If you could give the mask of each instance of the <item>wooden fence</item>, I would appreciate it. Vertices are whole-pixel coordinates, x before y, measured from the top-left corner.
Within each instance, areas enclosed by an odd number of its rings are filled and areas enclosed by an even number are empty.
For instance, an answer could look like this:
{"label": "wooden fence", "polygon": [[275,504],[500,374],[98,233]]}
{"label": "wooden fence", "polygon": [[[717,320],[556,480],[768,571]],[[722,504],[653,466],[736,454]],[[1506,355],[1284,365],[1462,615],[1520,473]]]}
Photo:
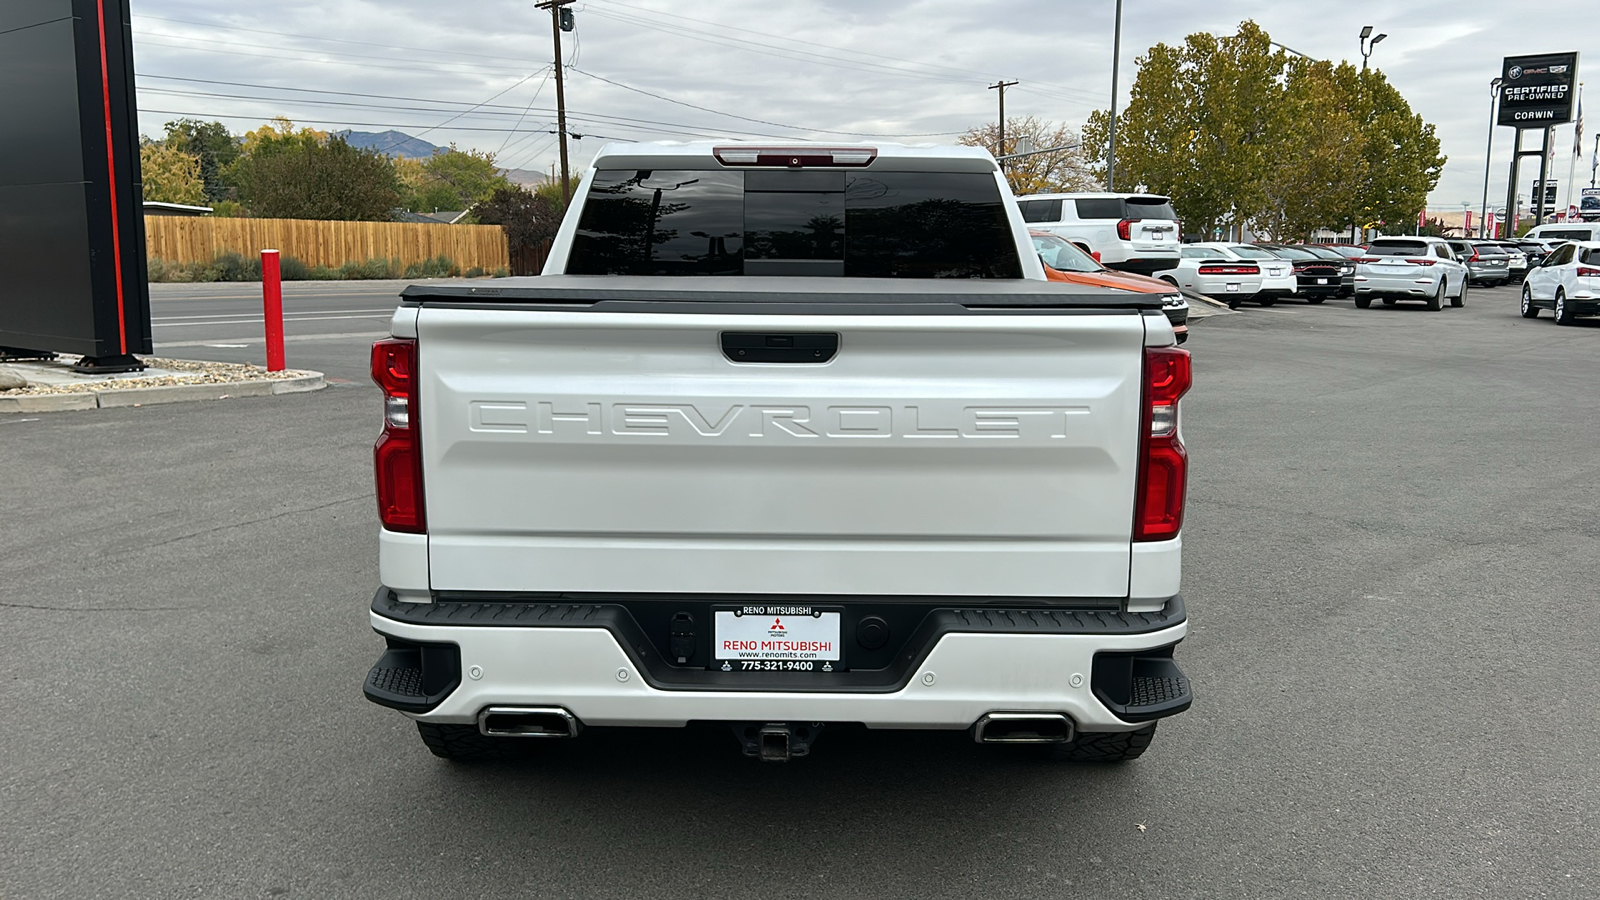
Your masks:
{"label": "wooden fence", "polygon": [[444,255],[463,270],[480,267],[487,272],[511,265],[506,239],[500,226],[199,217],[145,216],[148,256],[172,263],[210,262],[219,252],[232,251],[253,258],[263,249],[277,249],[285,257],[294,257],[311,266],[334,267],[375,258],[398,259],[403,266]]}

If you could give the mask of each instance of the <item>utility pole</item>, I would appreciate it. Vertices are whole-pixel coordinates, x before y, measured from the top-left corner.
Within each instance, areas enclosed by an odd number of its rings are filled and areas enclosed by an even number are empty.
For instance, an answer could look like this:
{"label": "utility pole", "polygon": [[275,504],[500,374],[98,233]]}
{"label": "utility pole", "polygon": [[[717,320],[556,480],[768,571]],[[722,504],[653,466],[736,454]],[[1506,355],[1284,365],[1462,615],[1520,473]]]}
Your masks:
{"label": "utility pole", "polygon": [[[1490,91],[1491,99],[1490,106],[1489,129],[1486,151],[1485,173],[1480,221],[1480,238],[1485,237],[1483,231],[1485,227],[1488,213],[1488,197],[1490,177],[1490,169],[1492,162],[1492,148],[1495,123],[1495,108],[1503,78],[1497,77],[1490,81]],[[1494,238],[1493,234],[1487,237]]]}
{"label": "utility pole", "polygon": [[[995,156],[1002,157],[1007,156],[1006,149],[1005,134],[1006,124],[1004,98],[1005,88],[1020,83],[1016,81],[1002,81],[988,87],[988,89],[998,89],[999,107],[999,152]],[[1003,160],[1000,164],[1002,171],[1005,167]]]}
{"label": "utility pole", "polygon": [[561,8],[572,4],[576,0],[542,0],[536,4],[537,8],[550,10],[554,48],[554,70],[558,108],[560,175],[564,206],[570,204],[570,189],[567,139],[568,135],[565,112],[563,70],[564,66],[561,39],[561,30],[572,30],[572,13]]}
{"label": "utility pole", "polygon": [[1109,129],[1109,141],[1107,163],[1107,178],[1106,191],[1114,191],[1115,158],[1117,123],[1118,73],[1120,66],[1120,45],[1123,0],[1117,0],[1115,10],[1114,44]]}

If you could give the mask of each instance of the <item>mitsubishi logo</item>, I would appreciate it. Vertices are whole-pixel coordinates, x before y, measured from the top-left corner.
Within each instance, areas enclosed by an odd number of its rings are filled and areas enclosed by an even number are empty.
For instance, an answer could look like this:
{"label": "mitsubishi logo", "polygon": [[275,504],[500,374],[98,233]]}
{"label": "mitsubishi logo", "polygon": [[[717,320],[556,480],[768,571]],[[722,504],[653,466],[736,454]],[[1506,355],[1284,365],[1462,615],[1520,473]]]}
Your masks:
{"label": "mitsubishi logo", "polygon": [[771,630],[776,631],[784,631],[785,629],[781,622],[781,619],[775,617],[774,623]]}

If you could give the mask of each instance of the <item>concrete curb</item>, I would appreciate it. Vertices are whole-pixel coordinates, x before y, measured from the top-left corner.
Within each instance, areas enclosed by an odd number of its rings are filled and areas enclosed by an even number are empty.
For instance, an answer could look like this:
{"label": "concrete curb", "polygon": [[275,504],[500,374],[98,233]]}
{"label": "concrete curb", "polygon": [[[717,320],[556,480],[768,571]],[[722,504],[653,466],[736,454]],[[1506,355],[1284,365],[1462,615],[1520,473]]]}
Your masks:
{"label": "concrete curb", "polygon": [[0,397],[0,413],[37,413],[74,410],[123,407],[309,392],[327,387],[323,372],[307,372],[300,377],[271,381],[250,381],[170,385],[85,392]]}

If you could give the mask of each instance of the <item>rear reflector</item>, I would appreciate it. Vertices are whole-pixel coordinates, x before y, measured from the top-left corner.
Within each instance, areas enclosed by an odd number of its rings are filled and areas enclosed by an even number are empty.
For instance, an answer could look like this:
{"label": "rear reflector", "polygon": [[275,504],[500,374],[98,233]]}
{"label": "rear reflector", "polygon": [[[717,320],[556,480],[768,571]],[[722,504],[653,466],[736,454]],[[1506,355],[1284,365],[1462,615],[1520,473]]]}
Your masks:
{"label": "rear reflector", "polygon": [[374,459],[377,499],[382,526],[389,531],[420,533],[426,532],[422,488],[422,474],[418,424],[417,341],[404,339],[390,339],[376,342],[372,347],[371,376],[384,393],[384,428],[374,447]]}
{"label": "rear reflector", "polygon": [[728,166],[799,167],[863,167],[873,163],[878,149],[869,147],[837,148],[802,147],[739,147],[713,147],[713,155],[722,164]]}
{"label": "rear reflector", "polygon": [[1144,400],[1143,426],[1137,486],[1133,540],[1138,542],[1166,540],[1176,537],[1181,528],[1186,488],[1187,453],[1178,435],[1178,402],[1193,382],[1190,352],[1174,347],[1145,348],[1143,396]]}

